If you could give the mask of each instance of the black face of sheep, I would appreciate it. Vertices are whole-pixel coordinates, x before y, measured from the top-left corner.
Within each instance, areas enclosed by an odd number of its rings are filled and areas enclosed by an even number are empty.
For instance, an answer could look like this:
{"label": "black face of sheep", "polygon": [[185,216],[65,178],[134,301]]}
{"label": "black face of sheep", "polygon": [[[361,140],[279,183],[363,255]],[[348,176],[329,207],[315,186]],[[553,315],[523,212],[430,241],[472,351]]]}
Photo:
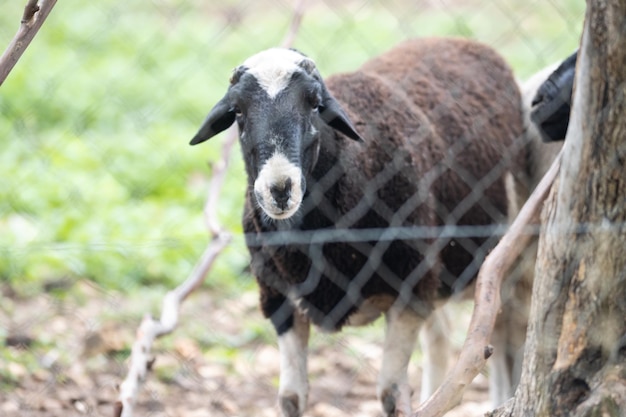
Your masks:
{"label": "black face of sheep", "polygon": [[568,128],[571,105],[577,55],[577,50],[561,63],[558,67],[539,88],[532,102],[531,119],[537,126],[544,142],[560,141],[564,139]]}
{"label": "black face of sheep", "polygon": [[234,70],[227,93],[210,112],[191,144],[198,144],[224,130],[236,121],[239,128],[241,145],[246,163],[249,184],[253,189],[257,204],[271,220],[288,220],[299,210],[306,188],[305,177],[315,164],[319,151],[319,133],[325,124],[355,140],[362,140],[343,110],[327,89],[313,62],[295,50],[274,48],[254,55]]}

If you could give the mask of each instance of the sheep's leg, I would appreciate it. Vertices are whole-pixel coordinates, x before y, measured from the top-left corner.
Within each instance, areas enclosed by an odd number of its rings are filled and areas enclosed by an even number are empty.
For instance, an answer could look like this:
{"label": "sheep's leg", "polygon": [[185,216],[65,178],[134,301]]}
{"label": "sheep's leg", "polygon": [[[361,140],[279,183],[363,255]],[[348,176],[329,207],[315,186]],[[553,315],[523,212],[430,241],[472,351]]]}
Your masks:
{"label": "sheep's leg", "polygon": [[451,351],[449,339],[449,324],[447,318],[445,306],[434,311],[426,321],[420,333],[420,341],[422,356],[422,369],[423,367],[420,401],[425,402],[443,382],[445,378],[448,366],[448,361],[451,355]]}
{"label": "sheep's leg", "polygon": [[282,416],[287,417],[301,417],[306,407],[308,392],[307,359],[307,349],[310,330],[310,325],[308,319],[302,314],[296,310],[293,314],[293,326],[279,336],[278,341],[280,361],[279,404]]}
{"label": "sheep's leg", "polygon": [[489,390],[491,403],[494,407],[498,407],[512,397],[519,381],[529,315],[536,256],[537,256],[537,238],[532,241],[519,258],[518,263],[513,270],[509,271],[509,275],[502,284],[501,297],[503,307],[496,320],[492,336],[493,354],[488,362],[489,370]]}
{"label": "sheep's leg", "polygon": [[[505,306],[497,318],[492,336],[493,354],[488,362],[489,368],[489,389],[491,402],[494,407],[498,407],[512,397],[520,378],[526,332],[528,321],[536,248],[531,245],[522,256],[522,262],[516,270],[506,279],[513,282],[503,283],[503,287],[511,286],[514,288],[502,288],[502,299]],[[515,277],[513,273],[518,271],[522,273],[521,277]]]}
{"label": "sheep's leg", "polygon": [[386,416],[391,417],[409,416],[411,412],[411,389],[408,383],[408,374],[407,370],[410,358],[414,348],[418,332],[423,320],[413,312],[408,310],[398,311],[392,309],[386,314],[387,324],[381,370],[378,381],[378,395]]}
{"label": "sheep's leg", "polygon": [[509,364],[507,340],[508,342],[507,332],[502,323],[496,323],[492,337],[493,353],[489,360],[489,392],[492,405],[496,407],[502,404],[512,396],[511,368]]}

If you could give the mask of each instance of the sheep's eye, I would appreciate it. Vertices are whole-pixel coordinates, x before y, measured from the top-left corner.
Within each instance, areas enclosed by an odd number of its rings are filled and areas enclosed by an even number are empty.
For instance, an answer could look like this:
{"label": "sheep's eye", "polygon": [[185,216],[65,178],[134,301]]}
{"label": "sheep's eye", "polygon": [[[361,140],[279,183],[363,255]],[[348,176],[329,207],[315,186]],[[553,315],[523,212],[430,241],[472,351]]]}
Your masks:
{"label": "sheep's eye", "polygon": [[316,94],[315,96],[311,96],[308,98],[308,102],[311,107],[312,111],[316,112],[319,110],[320,104],[320,100],[318,96]]}
{"label": "sheep's eye", "polygon": [[233,112],[234,112],[237,117],[241,116],[242,114],[242,113],[241,109],[237,106],[233,106],[231,110]]}

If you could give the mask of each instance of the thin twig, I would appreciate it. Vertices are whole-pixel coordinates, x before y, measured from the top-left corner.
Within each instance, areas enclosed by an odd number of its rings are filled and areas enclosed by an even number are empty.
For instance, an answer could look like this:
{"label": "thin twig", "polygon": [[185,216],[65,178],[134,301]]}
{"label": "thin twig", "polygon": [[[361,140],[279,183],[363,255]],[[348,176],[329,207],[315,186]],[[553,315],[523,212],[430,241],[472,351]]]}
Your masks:
{"label": "thin twig", "polygon": [[217,211],[213,208],[217,206],[234,144],[237,138],[236,132],[232,129],[227,136],[223,148],[222,158],[213,171],[205,207],[213,209],[205,209],[205,221],[209,228],[212,238],[200,259],[187,279],[173,290],[167,293],[163,299],[161,316],[159,320],[155,320],[149,315],[145,315],[137,332],[136,339],[132,347],[128,374],[120,386],[120,392],[114,411],[114,417],[131,417],[139,389],[154,361],[151,355],[151,350],[154,340],[172,332],[178,324],[180,306],[187,296],[202,284],[217,257],[221,253],[231,240],[231,235],[222,229],[217,219]]}
{"label": "thin twig", "polygon": [[57,0],[29,0],[25,7],[20,27],[18,31],[0,58],[0,86],[1,86],[24,52],[38,31],[56,3]]}
{"label": "thin twig", "polygon": [[295,0],[294,8],[291,22],[290,27],[283,40],[281,43],[282,47],[288,48],[292,47],[295,40],[301,24],[307,5],[307,0]]}
{"label": "thin twig", "polygon": [[[214,261],[231,240],[231,235],[222,228],[218,221],[217,210],[220,195],[230,159],[237,137],[236,129],[231,129],[227,134],[223,147],[222,157],[214,166],[204,210],[205,222],[212,239],[192,272],[184,282],[173,290],[167,293],[163,301],[161,316],[159,320],[153,319],[150,315],[146,315],[137,331],[137,336],[132,348],[128,374],[120,386],[120,393],[114,408],[114,417],[132,417],[134,405],[141,385],[155,360],[151,356],[151,349],[155,339],[172,332],[178,324],[178,314],[182,303],[188,295],[201,285],[212,266]],[[289,48],[294,40],[299,29],[305,7],[306,0],[297,0],[294,9],[294,13],[291,25],[282,45]]]}
{"label": "thin twig", "polygon": [[464,390],[485,367],[487,359],[491,356],[493,349],[490,342],[498,312],[501,306],[500,291],[503,279],[530,241],[532,235],[527,232],[529,226],[540,222],[540,214],[542,206],[559,171],[561,152],[524,205],[508,231],[485,260],[477,277],[474,308],[466,339],[456,364],[446,377],[445,381],[429,399],[420,405],[412,417],[441,417],[461,400]]}
{"label": "thin twig", "polygon": [[213,236],[217,236],[223,232],[222,228],[218,221],[217,210],[218,204],[220,200],[220,195],[225,177],[230,157],[234,145],[237,141],[237,130],[233,127],[226,132],[226,137],[222,151],[222,157],[213,166],[213,173],[204,208],[204,214],[205,224],[209,232]]}

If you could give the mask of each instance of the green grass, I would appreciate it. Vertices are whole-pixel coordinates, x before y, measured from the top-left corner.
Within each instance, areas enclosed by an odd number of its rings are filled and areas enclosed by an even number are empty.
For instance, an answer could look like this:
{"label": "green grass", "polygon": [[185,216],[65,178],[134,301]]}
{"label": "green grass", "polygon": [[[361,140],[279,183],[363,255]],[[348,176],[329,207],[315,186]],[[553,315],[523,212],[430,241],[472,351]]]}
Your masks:
{"label": "green grass", "polygon": [[[206,113],[224,92],[231,69],[252,53],[280,42],[290,22],[288,2],[228,2],[207,7],[206,2],[176,0],[142,3],[127,3],[111,0],[87,3],[77,0],[66,0],[58,3],[36,38],[0,90],[0,277],[23,293],[37,293],[45,279],[86,277],[109,289],[129,290],[145,285],[174,285],[188,275],[208,240],[201,215],[210,171],[206,162],[220,158],[220,137],[194,149],[186,145]],[[469,36],[495,46],[522,77],[567,55],[578,43],[585,4],[581,1],[486,1],[450,2],[448,7],[419,7],[412,2],[349,2],[318,2],[306,16],[295,46],[316,59],[323,74],[355,69],[367,58],[410,36]],[[219,208],[221,222],[239,238],[220,258],[207,285],[228,295],[252,284],[244,272],[247,261],[239,224],[245,179],[241,158],[236,151]],[[24,2],[13,1],[3,5],[0,21],[0,45],[7,45],[16,30]]]}

